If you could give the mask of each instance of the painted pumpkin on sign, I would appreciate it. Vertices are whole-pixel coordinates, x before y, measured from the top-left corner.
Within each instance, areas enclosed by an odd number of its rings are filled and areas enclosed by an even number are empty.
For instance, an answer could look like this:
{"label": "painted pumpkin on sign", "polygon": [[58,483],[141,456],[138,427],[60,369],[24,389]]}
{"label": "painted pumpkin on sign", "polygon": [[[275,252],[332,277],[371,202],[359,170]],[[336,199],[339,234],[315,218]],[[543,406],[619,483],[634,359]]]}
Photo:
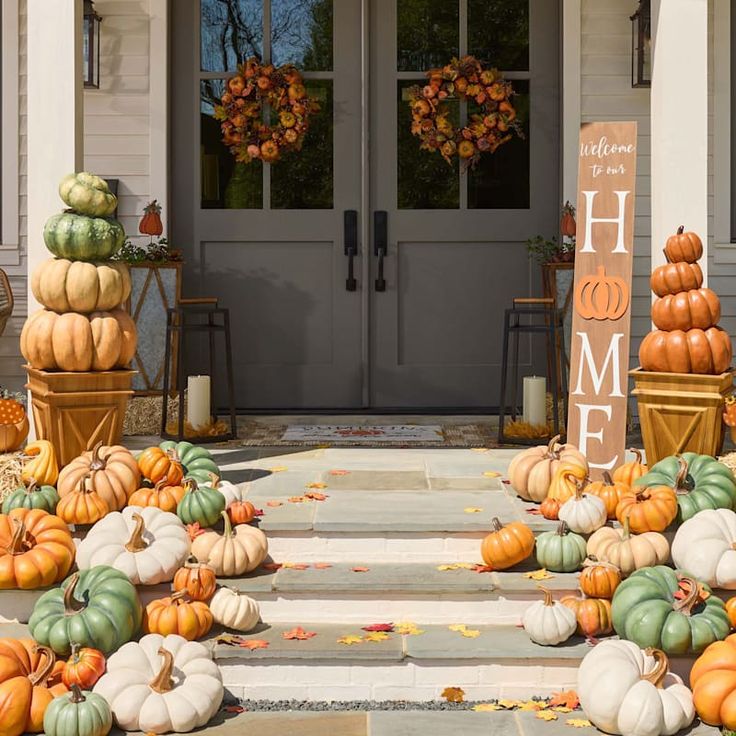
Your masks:
{"label": "painted pumpkin on sign", "polygon": [[587,276],[580,280],[575,290],[575,308],[578,314],[585,319],[606,320],[617,320],[625,313],[629,303],[629,290],[624,280],[619,277],[606,275],[604,266],[597,266],[596,274]]}

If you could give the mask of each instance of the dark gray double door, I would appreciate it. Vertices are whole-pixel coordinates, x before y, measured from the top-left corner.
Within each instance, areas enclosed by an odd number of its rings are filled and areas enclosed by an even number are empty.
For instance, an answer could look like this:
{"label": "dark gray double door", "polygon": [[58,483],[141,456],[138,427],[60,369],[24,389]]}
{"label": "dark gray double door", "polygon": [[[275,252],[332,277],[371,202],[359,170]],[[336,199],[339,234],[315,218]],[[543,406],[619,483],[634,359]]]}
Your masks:
{"label": "dark gray double door", "polygon": [[[474,408],[498,405],[502,314],[512,297],[538,289],[535,266],[528,261],[524,241],[537,233],[555,233],[559,198],[558,3],[528,3],[515,0],[242,0],[185,0],[175,15],[172,44],[172,240],[187,256],[185,291],[217,295],[232,314],[237,407],[251,409]],[[507,144],[468,172],[448,166],[439,156],[421,151],[412,135],[405,89],[423,79],[425,70],[466,52],[495,62],[513,82],[528,138]],[[294,61],[304,72],[308,88],[321,104],[302,151],[272,165],[237,165],[221,143],[212,108],[239,59],[255,53],[278,64]],[[466,119],[466,106],[453,102],[452,113],[458,122]],[[354,288],[347,284],[351,259],[356,281]],[[353,237],[358,249],[349,255]]]}

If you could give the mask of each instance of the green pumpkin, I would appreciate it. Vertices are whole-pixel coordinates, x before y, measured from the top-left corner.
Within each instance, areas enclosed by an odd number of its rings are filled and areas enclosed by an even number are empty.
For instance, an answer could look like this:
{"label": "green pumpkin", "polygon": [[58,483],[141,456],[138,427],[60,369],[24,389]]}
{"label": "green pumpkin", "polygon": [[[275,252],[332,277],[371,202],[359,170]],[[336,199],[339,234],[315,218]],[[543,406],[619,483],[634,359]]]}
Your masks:
{"label": "green pumpkin", "polygon": [[60,499],[56,490],[53,486],[47,485],[37,485],[35,479],[31,479],[28,486],[29,487],[21,486],[6,497],[3,502],[1,510],[3,514],[7,514],[12,510],[17,508],[36,509],[42,509],[46,511],[50,514],[54,514],[58,503]]}
{"label": "green pumpkin", "polygon": [[106,655],[112,653],[138,633],[142,621],[143,609],[135,587],[124,573],[104,564],[71,575],[58,587],[46,592],[37,600],[28,623],[31,635],[39,643],[51,647],[57,654],[69,655],[73,641],[80,646],[99,649]]}
{"label": "green pumpkin", "polygon": [[[698,654],[714,641],[724,639],[730,633],[730,625],[723,601],[711,593],[711,589],[685,573],[663,566],[640,568],[619,585],[612,600],[612,619],[614,627],[620,637],[634,642],[642,648],[651,647],[658,648],[669,654]],[[709,595],[703,601],[699,593],[698,585]]]}
{"label": "green pumpkin", "polygon": [[59,185],[59,194],[63,202],[78,214],[87,215],[93,217],[104,217],[112,215],[118,205],[117,198],[109,189],[108,183],[104,179],[86,172],[66,175]]}
{"label": "green pumpkin", "polygon": [[165,441],[158,446],[165,451],[174,449],[184,469],[185,477],[193,479],[198,483],[206,484],[211,481],[210,473],[213,473],[219,477],[220,471],[211,454],[205,447],[195,445],[186,441],[179,442]]}
{"label": "green pumpkin", "polygon": [[736,480],[730,469],[710,456],[688,452],[678,456],[670,456],[658,462],[643,476],[636,481],[634,485],[648,487],[663,485],[672,487],[677,494],[678,508],[677,522],[681,523],[691,518],[700,511],[707,509],[729,509],[736,510]]}
{"label": "green pumpkin", "polygon": [[570,532],[565,522],[561,522],[555,531],[545,532],[536,538],[536,558],[539,565],[548,570],[556,572],[573,572],[581,569],[586,556],[586,543],[583,537],[575,533]]}
{"label": "green pumpkin", "polygon": [[197,481],[190,477],[184,482],[189,486],[189,490],[178,504],[176,513],[185,524],[199,523],[201,527],[210,527],[217,523],[221,514],[225,510],[226,502],[225,497],[221,492],[210,486],[198,485]]}
{"label": "green pumpkin", "polygon": [[70,692],[55,698],[50,702],[45,711],[43,723],[45,736],[105,736],[111,731],[113,719],[110,706],[103,697],[90,691],[82,692],[77,684],[72,684]]}
{"label": "green pumpkin", "polygon": [[47,248],[55,256],[72,260],[87,261],[107,260],[119,250],[125,239],[125,233],[120,223],[113,219],[89,217],[69,212],[64,212],[48,218],[44,228],[43,237]]}

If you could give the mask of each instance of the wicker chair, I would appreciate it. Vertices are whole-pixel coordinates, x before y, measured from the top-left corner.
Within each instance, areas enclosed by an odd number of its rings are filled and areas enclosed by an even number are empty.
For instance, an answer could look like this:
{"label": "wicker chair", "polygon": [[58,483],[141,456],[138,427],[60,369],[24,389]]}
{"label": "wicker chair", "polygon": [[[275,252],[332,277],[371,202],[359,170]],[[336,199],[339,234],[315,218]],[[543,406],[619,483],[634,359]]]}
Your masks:
{"label": "wicker chair", "polygon": [[14,301],[11,286],[9,282],[7,274],[0,268],[0,336],[4,332],[7,322],[13,311]]}

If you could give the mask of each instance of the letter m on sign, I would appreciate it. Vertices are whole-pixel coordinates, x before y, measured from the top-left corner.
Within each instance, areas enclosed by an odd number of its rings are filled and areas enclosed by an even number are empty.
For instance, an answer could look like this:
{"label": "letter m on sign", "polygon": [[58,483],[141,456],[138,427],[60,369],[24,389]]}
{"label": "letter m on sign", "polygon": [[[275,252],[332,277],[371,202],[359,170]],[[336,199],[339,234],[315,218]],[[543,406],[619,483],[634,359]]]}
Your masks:
{"label": "letter m on sign", "polygon": [[632,272],[637,129],[634,122],[584,124],[581,129],[578,186],[578,214],[572,325],[570,344],[570,390],[568,406],[567,441],[578,446],[587,457],[593,477],[600,477],[602,471],[614,468],[623,462],[626,443],[626,432],[630,329],[630,297]]}

